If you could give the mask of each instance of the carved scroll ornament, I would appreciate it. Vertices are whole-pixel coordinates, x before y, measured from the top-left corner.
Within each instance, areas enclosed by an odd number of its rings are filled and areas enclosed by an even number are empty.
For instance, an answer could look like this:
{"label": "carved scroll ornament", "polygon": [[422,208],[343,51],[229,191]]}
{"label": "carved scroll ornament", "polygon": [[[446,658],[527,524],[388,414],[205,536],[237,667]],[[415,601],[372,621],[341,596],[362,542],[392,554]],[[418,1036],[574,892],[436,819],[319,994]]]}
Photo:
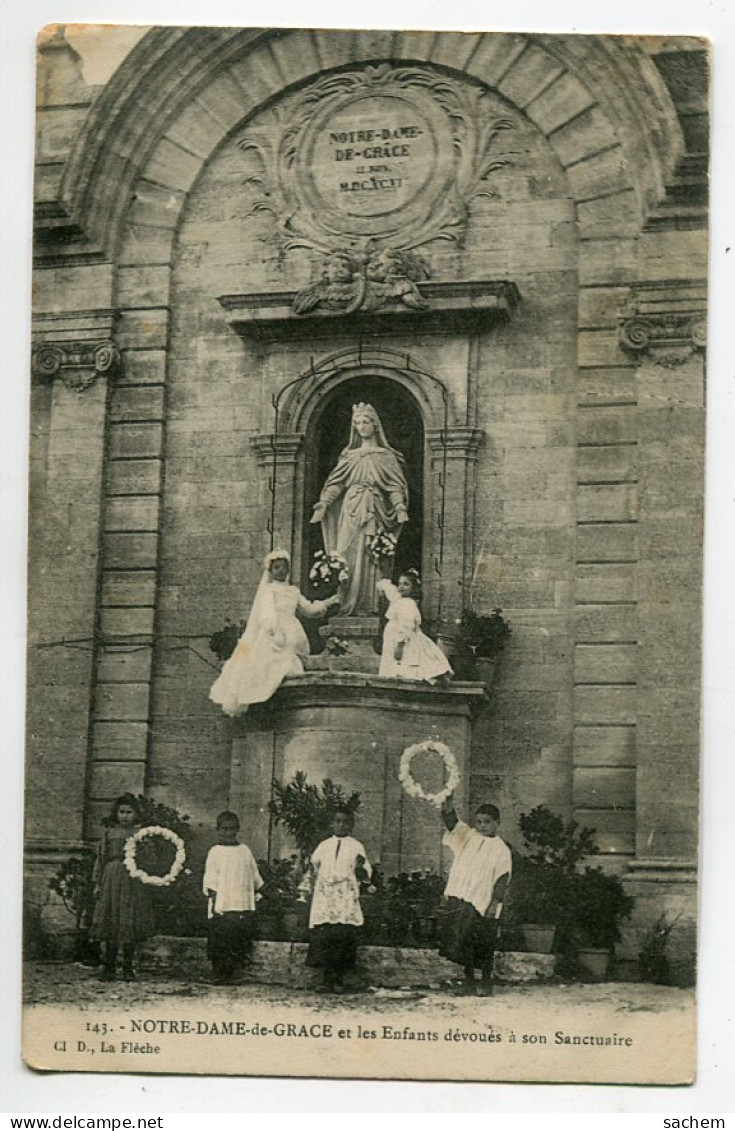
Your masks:
{"label": "carved scroll ornament", "polygon": [[69,390],[80,392],[91,386],[102,375],[116,375],[120,364],[120,353],[112,340],[96,341],[39,343],[33,346],[31,364],[33,376],[40,379],[60,379]]}

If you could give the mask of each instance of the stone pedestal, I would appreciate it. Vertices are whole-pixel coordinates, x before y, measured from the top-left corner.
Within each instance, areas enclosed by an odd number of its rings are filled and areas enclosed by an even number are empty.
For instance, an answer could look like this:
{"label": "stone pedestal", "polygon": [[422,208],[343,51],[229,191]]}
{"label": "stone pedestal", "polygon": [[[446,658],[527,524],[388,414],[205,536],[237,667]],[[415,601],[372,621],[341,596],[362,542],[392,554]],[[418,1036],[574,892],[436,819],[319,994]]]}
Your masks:
{"label": "stone pedestal", "polygon": [[273,779],[289,781],[299,769],[307,774],[310,783],[319,784],[328,777],[347,791],[358,790],[362,798],[354,835],[364,842],[371,862],[379,861],[386,876],[419,868],[442,869],[442,822],[434,807],[407,796],[398,779],[399,761],[405,747],[434,737],[450,747],[458,763],[462,780],[456,794],[457,810],[466,814],[469,794],[471,719],[473,709],[485,699],[481,684],[456,682],[446,688],[355,673],[311,672],[287,679],[270,702],[237,721],[233,740],[230,803],[243,819],[243,835],[256,855],[277,858],[295,850],[285,831],[269,822],[268,807]]}
{"label": "stone pedestal", "polygon": [[345,642],[347,650],[344,656],[327,656],[327,668],[331,671],[345,671],[377,674],[380,662],[380,618],[376,616],[336,616],[331,618],[328,624],[319,629],[320,635],[325,638],[335,637]]}

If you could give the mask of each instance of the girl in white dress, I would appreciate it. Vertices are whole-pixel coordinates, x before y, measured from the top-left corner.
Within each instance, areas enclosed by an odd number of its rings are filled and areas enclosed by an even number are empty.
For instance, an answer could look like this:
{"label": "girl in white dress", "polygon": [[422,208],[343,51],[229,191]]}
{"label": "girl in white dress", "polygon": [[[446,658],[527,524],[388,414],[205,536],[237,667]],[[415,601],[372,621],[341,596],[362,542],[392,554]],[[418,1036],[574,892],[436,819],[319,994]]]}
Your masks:
{"label": "girl in white dress", "polygon": [[311,857],[314,885],[310,914],[310,942],[307,964],[322,968],[325,990],[338,993],[344,989],[343,978],[356,964],[359,935],[364,919],[359,897],[361,880],[370,880],[371,871],[363,844],[350,835],[354,821],[353,813],[346,809],[337,809],[332,820],[333,835],[320,842]]}
{"label": "girl in white dress", "polygon": [[210,699],[221,706],[224,713],[233,716],[246,712],[250,704],[264,702],[272,696],[287,676],[303,674],[304,669],[301,657],[309,655],[309,645],[305,632],[296,615],[297,611],[307,617],[324,616],[330,607],[339,603],[339,598],[335,596],[323,601],[310,602],[303,597],[297,587],[288,583],[291,556],[283,549],[268,553],[264,564],[265,568],[251,610],[246,629],[210,691]]}
{"label": "girl in white dress", "polygon": [[377,588],[388,599],[387,621],[384,633],[379,675],[403,679],[434,681],[448,679],[453,673],[447,658],[438,646],[420,630],[421,616],[417,602],[420,597],[420,579],[417,571],[410,569],[400,575],[397,586],[386,579],[378,581]]}

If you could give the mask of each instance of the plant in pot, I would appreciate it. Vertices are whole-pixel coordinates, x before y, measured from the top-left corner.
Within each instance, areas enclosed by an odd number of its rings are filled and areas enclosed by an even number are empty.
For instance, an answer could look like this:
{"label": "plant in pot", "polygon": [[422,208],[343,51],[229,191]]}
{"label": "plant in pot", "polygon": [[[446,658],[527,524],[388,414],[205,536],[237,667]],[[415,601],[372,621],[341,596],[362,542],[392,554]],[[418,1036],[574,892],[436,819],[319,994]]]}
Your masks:
{"label": "plant in pot", "polygon": [[572,942],[576,959],[582,971],[596,980],[603,980],[607,974],[611,956],[620,937],[620,922],[631,915],[634,900],[625,891],[618,875],[607,873],[600,867],[588,867],[573,877],[572,892],[573,911],[572,928]]}
{"label": "plant in pot", "polygon": [[528,950],[539,947],[537,953],[550,952],[554,947],[567,949],[574,911],[574,880],[581,860],[597,851],[592,829],[579,827],[576,821],[566,821],[543,804],[520,816],[519,824],[527,853],[520,860],[510,889],[513,914],[520,923]]}
{"label": "plant in pot", "polygon": [[[561,951],[568,971],[576,970],[601,979],[606,974],[611,953],[620,936],[620,921],[631,914],[633,900],[625,892],[619,877],[596,866],[582,866],[584,860],[600,851],[594,840],[594,829],[580,826],[573,820],[568,821],[544,806],[537,806],[527,814],[521,814],[520,826],[527,852],[511,888],[515,888],[513,900],[517,915],[556,928],[556,949]],[[524,922],[523,931],[528,944],[537,923]]]}
{"label": "plant in pot", "polygon": [[79,856],[73,856],[64,861],[49,882],[50,889],[59,896],[66,910],[73,916],[75,925],[74,942],[74,959],[84,965],[95,966],[100,963],[100,944],[89,938],[94,905],[93,878],[94,855],[89,852]]}
{"label": "plant in pot", "polygon": [[455,661],[455,670],[461,678],[482,680],[489,689],[494,681],[499,659],[511,634],[511,629],[500,608],[495,608],[488,616],[468,608],[463,611],[458,627]]}
{"label": "plant in pot", "polygon": [[258,935],[261,939],[273,941],[284,941],[294,935],[304,934],[301,922],[306,916],[299,914],[298,903],[298,885],[302,874],[296,854],[289,857],[276,860],[271,862],[263,861],[258,862],[263,884],[257,906],[257,923]]}

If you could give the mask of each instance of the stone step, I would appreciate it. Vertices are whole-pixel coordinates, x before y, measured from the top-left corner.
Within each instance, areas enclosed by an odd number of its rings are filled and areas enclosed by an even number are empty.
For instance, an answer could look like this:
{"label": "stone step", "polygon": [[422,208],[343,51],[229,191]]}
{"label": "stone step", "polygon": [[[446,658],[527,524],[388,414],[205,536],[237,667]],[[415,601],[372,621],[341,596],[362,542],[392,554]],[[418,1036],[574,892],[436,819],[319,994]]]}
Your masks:
{"label": "stone step", "polygon": [[[439,957],[434,950],[402,947],[366,946],[359,949],[359,964],[370,985],[395,988],[429,985],[460,977],[462,972],[457,965]],[[320,982],[320,972],[306,965],[308,943],[259,941],[254,944],[252,961],[248,969],[248,980],[303,989],[314,987]],[[208,977],[212,972],[207,957],[207,941],[203,938],[186,938],[158,936],[141,945],[137,960],[142,971],[181,971],[195,979]],[[555,955],[498,951],[494,972],[500,981],[512,984],[549,981],[554,973]]]}

